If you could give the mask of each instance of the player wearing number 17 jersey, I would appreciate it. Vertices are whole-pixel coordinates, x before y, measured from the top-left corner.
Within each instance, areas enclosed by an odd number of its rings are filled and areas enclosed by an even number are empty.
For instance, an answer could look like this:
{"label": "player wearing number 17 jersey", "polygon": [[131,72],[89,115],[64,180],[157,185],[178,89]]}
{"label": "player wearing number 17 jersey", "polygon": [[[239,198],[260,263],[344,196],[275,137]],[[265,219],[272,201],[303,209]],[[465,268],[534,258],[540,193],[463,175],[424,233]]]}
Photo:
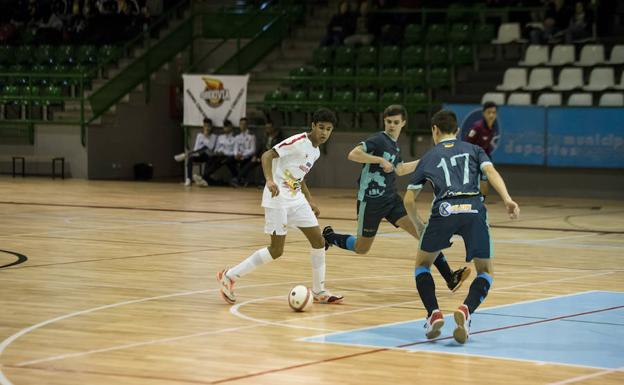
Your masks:
{"label": "player wearing number 17 jersey", "polygon": [[430,266],[441,250],[451,246],[450,239],[455,233],[463,238],[466,250],[466,261],[474,261],[477,272],[477,276],[472,283],[464,303],[455,311],[454,316],[457,325],[453,334],[456,341],[465,344],[469,334],[470,316],[486,297],[493,281],[492,251],[486,209],[482,201],[479,189],[480,175],[484,173],[503,200],[510,218],[515,219],[519,214],[519,206],[510,198],[503,180],[482,148],[469,143],[457,140],[457,120],[454,112],[442,110],[432,117],[432,134],[435,146],[422,157],[412,176],[404,201],[410,219],[418,226],[422,221],[417,212],[415,201],[423,186],[428,180],[433,186],[435,196],[430,217],[420,241],[415,270],[416,287],[429,315],[425,325],[427,337],[431,339],[439,336],[444,320],[435,295],[435,285],[430,272]]}

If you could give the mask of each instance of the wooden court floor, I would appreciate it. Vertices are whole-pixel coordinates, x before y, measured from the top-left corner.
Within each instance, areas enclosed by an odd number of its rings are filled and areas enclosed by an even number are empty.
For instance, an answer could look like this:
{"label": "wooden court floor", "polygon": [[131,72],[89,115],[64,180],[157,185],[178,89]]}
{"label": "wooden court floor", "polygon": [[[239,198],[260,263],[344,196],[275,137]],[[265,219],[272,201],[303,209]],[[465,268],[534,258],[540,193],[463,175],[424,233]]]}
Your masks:
{"label": "wooden court floor", "polygon": [[[624,384],[623,367],[608,369],[539,361],[490,357],[486,350],[479,355],[449,354],[376,347],[303,342],[304,337],[419,319],[425,315],[412,278],[416,241],[385,223],[369,255],[360,256],[332,247],[327,254],[327,287],[346,296],[343,305],[314,305],[310,311],[295,314],[287,307],[286,294],[294,284],[310,284],[309,246],[298,230],[289,230],[284,257],[241,279],[236,285],[238,302],[234,307],[225,304],[219,296],[215,273],[226,266],[232,266],[266,243],[259,189],[186,188],[176,183],[142,183],[0,177],[0,267],[0,315],[0,385],[147,384],[433,384]],[[508,221],[499,200],[488,203],[495,252],[495,283],[482,309],[595,290],[624,292],[624,203],[620,201],[516,197],[522,208],[521,220]],[[356,228],[354,190],[311,189],[321,209],[320,223],[351,234]],[[434,271],[442,311],[449,315],[463,300],[469,284],[452,295]],[[446,255],[453,268],[463,265],[463,243],[458,239]],[[575,349],[583,350],[585,341],[569,333]],[[423,339],[422,330],[404,338]],[[518,343],[500,338],[498,345]],[[480,336],[472,336],[468,343],[479,343]],[[424,199],[421,208],[425,213],[429,204]],[[553,348],[544,342],[537,350]],[[621,316],[612,323],[624,325]]]}

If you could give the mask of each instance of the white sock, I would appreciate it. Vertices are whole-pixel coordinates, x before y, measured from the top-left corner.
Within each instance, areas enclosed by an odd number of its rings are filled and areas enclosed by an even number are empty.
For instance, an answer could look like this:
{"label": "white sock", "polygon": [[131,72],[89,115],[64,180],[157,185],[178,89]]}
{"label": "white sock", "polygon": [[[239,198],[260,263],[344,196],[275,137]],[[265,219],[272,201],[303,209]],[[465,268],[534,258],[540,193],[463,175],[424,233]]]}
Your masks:
{"label": "white sock", "polygon": [[251,272],[256,269],[256,268],[273,260],[267,248],[266,247],[256,251],[250,256],[244,260],[236,266],[228,270],[226,274],[230,279],[236,280]]}
{"label": "white sock", "polygon": [[325,262],[325,251],[324,247],[319,249],[312,249],[310,254],[311,258],[312,270],[313,274],[313,292],[318,293],[324,290],[326,265]]}

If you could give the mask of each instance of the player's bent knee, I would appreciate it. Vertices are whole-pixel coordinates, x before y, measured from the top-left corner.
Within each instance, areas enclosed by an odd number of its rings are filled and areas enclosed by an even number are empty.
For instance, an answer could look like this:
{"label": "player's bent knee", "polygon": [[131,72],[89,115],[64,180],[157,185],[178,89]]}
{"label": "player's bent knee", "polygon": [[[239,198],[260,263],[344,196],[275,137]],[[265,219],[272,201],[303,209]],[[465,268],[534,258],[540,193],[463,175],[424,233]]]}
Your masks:
{"label": "player's bent knee", "polygon": [[283,247],[273,247],[271,246],[267,248],[271,256],[274,260],[280,257],[283,253]]}
{"label": "player's bent knee", "polygon": [[325,246],[325,241],[323,237],[318,238],[320,239],[316,239],[310,242],[312,248],[317,249],[324,248]]}

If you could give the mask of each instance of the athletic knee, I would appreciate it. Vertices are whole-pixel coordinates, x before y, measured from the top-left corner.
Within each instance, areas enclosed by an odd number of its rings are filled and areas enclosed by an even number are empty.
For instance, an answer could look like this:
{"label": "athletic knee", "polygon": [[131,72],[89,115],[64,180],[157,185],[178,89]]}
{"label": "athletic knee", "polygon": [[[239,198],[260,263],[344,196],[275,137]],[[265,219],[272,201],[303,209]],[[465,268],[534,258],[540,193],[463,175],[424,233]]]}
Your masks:
{"label": "athletic knee", "polygon": [[315,249],[325,248],[325,241],[323,237],[322,236],[317,239],[314,239],[310,241],[311,247]]}
{"label": "athletic knee", "polygon": [[275,259],[279,258],[283,253],[283,247],[268,246],[268,250],[272,258]]}

